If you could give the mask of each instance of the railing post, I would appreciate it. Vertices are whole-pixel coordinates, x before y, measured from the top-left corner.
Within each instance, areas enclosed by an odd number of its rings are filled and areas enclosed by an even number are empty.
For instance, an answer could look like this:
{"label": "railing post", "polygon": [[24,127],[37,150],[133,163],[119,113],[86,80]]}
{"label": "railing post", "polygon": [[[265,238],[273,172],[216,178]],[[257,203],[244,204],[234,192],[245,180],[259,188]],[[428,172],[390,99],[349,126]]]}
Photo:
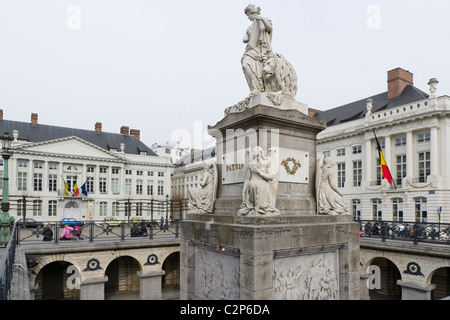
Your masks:
{"label": "railing post", "polygon": [[89,222],[89,243],[92,243],[94,240],[94,229],[93,231],[94,225],[94,221],[92,220],[90,221]]}
{"label": "railing post", "polygon": [[125,223],[124,221],[120,224],[121,230],[121,241],[125,241]]}
{"label": "railing post", "polygon": [[59,233],[58,226],[58,222],[55,222],[55,229],[54,227],[55,231],[54,238],[55,238],[54,240],[54,244],[57,245],[58,245],[59,239]]}

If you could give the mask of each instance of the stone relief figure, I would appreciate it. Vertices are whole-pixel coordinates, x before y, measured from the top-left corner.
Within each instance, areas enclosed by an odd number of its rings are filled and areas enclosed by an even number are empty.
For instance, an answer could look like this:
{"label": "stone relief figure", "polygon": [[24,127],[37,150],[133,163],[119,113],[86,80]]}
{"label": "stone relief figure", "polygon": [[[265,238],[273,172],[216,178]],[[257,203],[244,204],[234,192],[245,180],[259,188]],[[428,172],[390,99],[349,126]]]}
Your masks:
{"label": "stone relief figure", "polygon": [[[276,194],[278,186],[279,166],[277,159],[278,155],[276,151],[271,150],[271,158],[265,156],[262,148],[258,146],[253,149],[251,160],[246,160],[244,187],[243,190],[243,201],[240,208],[239,213],[245,215],[252,211],[253,211],[259,214],[274,215],[279,214],[279,211],[275,207]],[[249,154],[247,152],[247,158],[249,158]]]}
{"label": "stone relief figure", "polygon": [[241,62],[244,74],[249,87],[252,93],[261,92],[265,91],[262,77],[262,71],[264,63],[272,51],[271,45],[272,39],[272,30],[273,30],[271,21],[267,18],[260,16],[261,9],[253,5],[248,5],[244,11],[248,18],[252,23],[244,35],[243,42],[247,44]]}
{"label": "stone relief figure", "polygon": [[333,168],[335,164],[330,157],[323,158],[323,155],[317,160],[316,171],[316,192],[317,210],[318,214],[332,215],[347,214],[347,208],[343,196],[337,188],[333,172]]}
{"label": "stone relief figure", "polygon": [[217,169],[215,163],[204,164],[204,171],[200,178],[199,183],[200,187],[191,189],[188,190],[188,197],[189,201],[188,203],[189,209],[199,209],[203,213],[212,213],[214,209],[214,204],[216,199],[218,178],[217,180]]}
{"label": "stone relief figure", "polygon": [[294,98],[297,93],[298,86],[297,83],[297,76],[295,71],[293,67],[287,60],[283,55],[276,53],[272,53],[264,64],[263,71],[264,87],[266,92],[281,94]]}

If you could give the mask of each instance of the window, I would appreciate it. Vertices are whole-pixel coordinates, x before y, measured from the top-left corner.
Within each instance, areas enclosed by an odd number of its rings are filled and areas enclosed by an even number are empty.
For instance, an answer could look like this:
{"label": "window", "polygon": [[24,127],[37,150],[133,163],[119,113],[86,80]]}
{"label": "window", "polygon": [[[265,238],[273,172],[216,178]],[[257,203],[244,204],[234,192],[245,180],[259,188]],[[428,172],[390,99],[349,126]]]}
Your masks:
{"label": "window", "polygon": [[338,163],[337,166],[337,185],[339,188],[343,188],[345,183],[345,163]]}
{"label": "window", "polygon": [[403,221],[403,199],[399,198],[395,198],[391,201],[393,201],[393,220],[395,221],[399,221],[399,222]]}
{"label": "window", "polygon": [[330,157],[331,156],[331,152],[328,150],[329,151],[324,151],[323,154],[324,159],[326,157]]}
{"label": "window", "polygon": [[18,172],[17,185],[17,187],[18,191],[27,191],[27,173],[25,172]]}
{"label": "window", "polygon": [[50,192],[57,191],[57,175],[55,174],[49,174],[48,179],[49,190]]}
{"label": "window", "polygon": [[406,155],[402,154],[404,155],[397,156],[396,159],[397,178],[397,185],[401,186],[403,178],[406,177]]}
{"label": "window", "polygon": [[125,170],[125,174],[127,175],[131,175],[132,174],[132,170]]}
{"label": "window", "polygon": [[119,168],[112,168],[112,174],[119,174]]}
{"label": "window", "polygon": [[426,178],[430,173],[431,169],[430,152],[419,152],[418,155],[419,182],[426,182]]}
{"label": "window", "polygon": [[107,167],[100,167],[99,169],[99,173],[107,173]]}
{"label": "window", "polygon": [[48,203],[48,216],[51,217],[56,217],[57,215],[57,201],[53,200],[49,200]]}
{"label": "window", "polygon": [[425,132],[427,133],[419,133],[418,136],[417,142],[420,143],[429,142],[430,140],[430,132]]}
{"label": "window", "polygon": [[48,166],[49,170],[57,170],[58,165],[56,164],[58,163],[49,163]]}
{"label": "window", "polygon": [[94,168],[95,170],[94,166],[87,166],[87,172],[90,173],[94,173]]}
{"label": "window", "polygon": [[23,201],[21,200],[17,200],[17,216],[22,216],[23,214],[24,209],[23,205]]}
{"label": "window", "polygon": [[147,183],[147,195],[153,195],[153,182],[152,180],[148,180]]}
{"label": "window", "polygon": [[117,178],[112,178],[111,181],[111,190],[113,194],[118,194],[119,192],[119,179]]}
{"label": "window", "polygon": [[352,149],[352,154],[358,154],[362,153],[362,146],[360,145],[356,146],[353,146]]}
{"label": "window", "polygon": [[345,148],[340,148],[336,150],[336,155],[339,156],[345,156]]}
{"label": "window", "polygon": [[99,180],[99,189],[100,193],[106,193],[107,191],[107,187],[106,178],[104,177],[100,177]]}
{"label": "window", "polygon": [[381,185],[383,177],[382,175],[381,168],[380,166],[381,162],[379,158],[377,158],[376,161],[376,185]]}
{"label": "window", "polygon": [[360,199],[353,199],[352,202],[352,207],[353,219],[356,220],[360,220],[361,218],[361,203]]}
{"label": "window", "polygon": [[42,200],[33,200],[33,216],[42,216]]}
{"label": "window", "polygon": [[171,149],[169,148],[165,148],[165,152],[166,154],[170,154],[171,153]]}
{"label": "window", "polygon": [[107,214],[107,202],[100,202],[99,205],[99,216],[106,216]]}
{"label": "window", "polygon": [[143,210],[143,203],[137,203],[136,206],[136,216],[142,216]]}
{"label": "window", "polygon": [[42,191],[42,174],[40,173],[34,173],[33,188],[34,191]]}
{"label": "window", "polygon": [[162,181],[158,181],[158,187],[157,185],[158,191],[157,189],[158,195],[164,195],[164,182]]}
{"label": "window", "polygon": [[406,136],[404,136],[402,137],[396,138],[395,141],[395,146],[397,147],[406,146]]}
{"label": "window", "polygon": [[33,164],[34,164],[34,168],[37,169],[42,169],[43,167],[43,162],[39,161],[34,161]]}
{"label": "window", "polygon": [[357,161],[353,162],[353,186],[355,187],[359,187],[361,186],[362,178],[362,161]]}
{"label": "window", "polygon": [[373,220],[382,220],[382,200],[380,199],[373,199],[372,202],[372,208],[373,216]]}
{"label": "window", "polygon": [[148,173],[148,176],[153,176],[153,171],[148,171],[147,175]]}
{"label": "window", "polygon": [[137,170],[136,173],[136,175],[141,176],[143,175],[143,171],[139,170]]}
{"label": "window", "polygon": [[129,195],[131,194],[131,190],[132,180],[130,179],[125,179],[125,192],[128,196]]}
{"label": "window", "polygon": [[94,193],[94,177],[88,177],[86,183],[86,191],[89,193]]}
{"label": "window", "polygon": [[143,193],[143,180],[136,180],[136,195],[142,195]]}
{"label": "window", "polygon": [[17,162],[17,166],[20,168],[27,168],[28,166],[28,161],[26,160],[18,160]]}
{"label": "window", "polygon": [[112,205],[112,216],[119,216],[118,206],[118,202],[113,202]]}
{"label": "window", "polygon": [[423,197],[418,197],[420,198],[415,198],[415,218],[416,222],[427,222],[427,199]]}
{"label": "window", "polygon": [[158,177],[164,177],[164,172],[158,172]]}

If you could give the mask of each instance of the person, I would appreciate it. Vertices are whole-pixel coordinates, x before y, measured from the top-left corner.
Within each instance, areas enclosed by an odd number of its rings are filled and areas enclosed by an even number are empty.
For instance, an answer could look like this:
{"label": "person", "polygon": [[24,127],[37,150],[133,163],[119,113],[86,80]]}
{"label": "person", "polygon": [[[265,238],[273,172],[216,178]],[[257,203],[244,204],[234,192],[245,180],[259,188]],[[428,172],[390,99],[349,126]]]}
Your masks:
{"label": "person", "polygon": [[165,218],[161,217],[160,230],[163,230],[164,228],[164,219]]}
{"label": "person", "polygon": [[143,223],[141,227],[140,228],[139,232],[141,237],[145,237],[148,236],[147,228],[146,227],[144,223]]}
{"label": "person", "polygon": [[64,226],[63,232],[60,238],[60,240],[71,240],[73,237],[74,230],[71,226],[67,225]]}
{"label": "person", "polygon": [[52,241],[53,236],[53,232],[50,227],[50,225],[46,225],[43,230],[42,235],[43,233],[43,241]]}
{"label": "person", "polygon": [[81,226],[77,225],[76,224],[74,233],[75,237],[78,237],[76,238],[81,239],[82,230]]}
{"label": "person", "polygon": [[264,92],[263,73],[263,66],[268,57],[272,52],[271,44],[272,40],[272,22],[267,18],[259,16],[261,9],[253,5],[248,5],[244,11],[248,18],[252,23],[244,35],[243,42],[247,44],[241,62],[243,71],[251,93]]}
{"label": "person", "polygon": [[204,172],[199,181],[200,188],[189,188],[188,193],[189,202],[188,204],[190,209],[200,209],[204,213],[212,213],[214,208],[214,203],[215,199],[216,189],[215,181],[217,180],[215,170],[214,164],[204,164]]}
{"label": "person", "polygon": [[140,233],[139,227],[138,227],[136,223],[134,223],[130,231],[131,238],[132,237],[138,237]]}

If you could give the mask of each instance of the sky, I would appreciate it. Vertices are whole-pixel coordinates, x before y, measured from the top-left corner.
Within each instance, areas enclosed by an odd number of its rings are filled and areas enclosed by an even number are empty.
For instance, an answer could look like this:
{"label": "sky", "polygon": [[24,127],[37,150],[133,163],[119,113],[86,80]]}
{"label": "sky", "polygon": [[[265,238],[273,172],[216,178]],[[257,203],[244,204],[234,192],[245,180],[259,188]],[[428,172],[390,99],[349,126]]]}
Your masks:
{"label": "sky", "polygon": [[450,25],[448,0],[370,0],[320,0],[314,1],[292,0],[226,0],[179,0],[165,1],[141,0],[0,0],[0,104],[5,120],[31,122],[31,113],[38,113],[40,124],[94,130],[96,122],[102,122],[102,131],[118,133],[123,125],[140,131],[141,139],[147,145],[167,143],[202,149],[212,146],[215,142],[206,134],[207,128],[223,119],[225,109],[245,99],[249,93],[240,62],[246,45],[241,40],[251,23],[243,13],[247,4],[260,6],[262,16],[270,18],[274,27],[272,45],[273,51],[282,54],[291,62],[298,76],[298,91],[296,100],[318,110],[326,110],[387,91],[387,71],[399,67],[414,73],[414,85],[427,93],[429,78],[439,79],[437,95],[450,95]]}

